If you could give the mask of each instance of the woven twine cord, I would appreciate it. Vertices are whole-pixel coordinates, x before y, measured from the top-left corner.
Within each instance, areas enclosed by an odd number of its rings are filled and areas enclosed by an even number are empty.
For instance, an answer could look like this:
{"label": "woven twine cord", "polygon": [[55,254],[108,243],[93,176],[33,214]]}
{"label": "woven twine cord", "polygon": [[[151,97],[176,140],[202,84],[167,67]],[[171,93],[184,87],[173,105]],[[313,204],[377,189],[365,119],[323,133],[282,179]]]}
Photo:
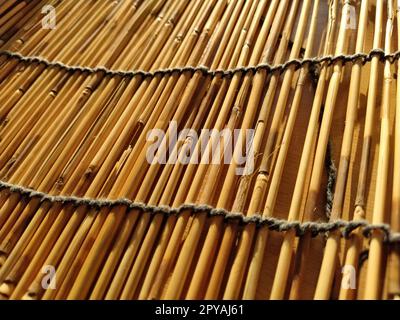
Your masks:
{"label": "woven twine cord", "polygon": [[189,66],[161,69],[153,71],[135,70],[130,71],[120,70],[112,70],[102,66],[92,68],[85,66],[74,66],[65,64],[59,61],[50,61],[45,58],[37,56],[24,56],[17,52],[13,52],[5,50],[0,50],[0,56],[5,56],[16,59],[21,62],[43,64],[48,67],[57,67],[71,72],[76,71],[92,73],[102,72],[110,76],[118,75],[124,77],[133,77],[139,75],[146,77],[153,77],[157,75],[170,75],[174,73],[195,72],[199,71],[206,75],[214,76],[219,75],[223,77],[231,76],[237,73],[246,73],[251,72],[256,73],[257,71],[264,70],[271,72],[279,71],[283,72],[287,69],[293,66],[297,69],[307,66],[316,66],[325,63],[329,65],[339,62],[345,63],[352,62],[360,62],[364,64],[372,60],[375,55],[382,61],[388,60],[392,63],[399,60],[400,56],[400,50],[387,55],[383,49],[372,49],[369,53],[357,53],[349,55],[339,55],[333,56],[331,55],[306,59],[293,59],[281,64],[273,65],[266,63],[262,63],[255,66],[246,66],[223,70],[219,69],[215,70],[211,70],[205,66]]}
{"label": "woven twine cord", "polygon": [[131,210],[138,210],[148,214],[180,215],[181,213],[189,211],[193,213],[206,213],[210,216],[223,216],[226,221],[236,220],[243,224],[253,223],[260,227],[265,226],[274,231],[283,232],[291,230],[295,230],[298,237],[309,231],[314,236],[325,233],[340,230],[343,237],[348,238],[355,229],[361,228],[364,237],[369,237],[370,233],[375,230],[381,231],[384,235],[385,242],[394,243],[400,242],[400,233],[393,232],[388,224],[371,224],[364,220],[352,221],[337,220],[332,222],[304,222],[284,220],[272,217],[264,217],[258,213],[247,217],[241,213],[236,213],[223,209],[217,209],[208,205],[190,204],[184,204],[176,208],[168,206],[155,206],[133,201],[124,198],[109,200],[111,199],[95,199],[71,196],[52,195],[25,187],[5,182],[0,180],[0,190],[7,190],[13,193],[17,193],[24,197],[31,198],[39,198],[41,202],[69,204],[76,206],[86,206],[100,209],[104,207],[124,206]]}

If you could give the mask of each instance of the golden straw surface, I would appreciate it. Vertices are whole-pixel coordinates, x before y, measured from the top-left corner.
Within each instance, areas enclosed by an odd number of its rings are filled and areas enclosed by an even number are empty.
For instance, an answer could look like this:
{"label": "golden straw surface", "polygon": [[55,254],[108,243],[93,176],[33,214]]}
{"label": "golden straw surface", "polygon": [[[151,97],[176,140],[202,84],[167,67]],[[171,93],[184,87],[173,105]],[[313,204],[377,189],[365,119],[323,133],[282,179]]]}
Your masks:
{"label": "golden straw surface", "polygon": [[[394,235],[400,232],[400,87],[398,83],[400,8],[395,0],[89,0],[0,0],[0,181],[5,182],[0,189],[0,299],[400,299],[400,241],[387,241],[384,230],[389,228]],[[338,230],[315,234],[309,229],[300,235],[293,229],[279,230],[253,222],[277,218],[289,223],[354,221],[381,226],[364,235],[360,227],[345,236]],[[96,206],[96,201],[83,203],[55,201],[51,196],[114,200],[122,198],[154,208],[185,208],[177,214],[168,214],[168,209],[149,212],[139,206],[115,205]],[[210,207],[244,215],[242,221],[209,214]],[[29,188],[50,196],[44,199],[21,192],[9,185]],[[353,54],[373,52],[366,59]],[[284,64],[285,68],[265,68]],[[212,71],[236,69],[227,73]],[[320,59],[332,55],[337,59]],[[310,63],[297,63],[308,58]]]}

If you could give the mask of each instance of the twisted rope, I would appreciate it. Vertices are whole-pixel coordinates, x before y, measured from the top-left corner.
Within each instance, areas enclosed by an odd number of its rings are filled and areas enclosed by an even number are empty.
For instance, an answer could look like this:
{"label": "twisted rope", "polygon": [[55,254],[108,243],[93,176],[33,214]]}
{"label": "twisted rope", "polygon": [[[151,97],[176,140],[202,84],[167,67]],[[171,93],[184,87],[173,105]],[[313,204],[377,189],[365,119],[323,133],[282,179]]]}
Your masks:
{"label": "twisted rope", "polygon": [[33,198],[38,198],[42,202],[69,204],[76,206],[86,206],[99,209],[105,207],[125,206],[128,210],[137,210],[151,214],[178,215],[188,211],[195,213],[205,213],[211,216],[222,216],[227,221],[235,220],[243,224],[248,224],[253,223],[260,227],[265,226],[270,230],[280,232],[284,232],[295,229],[297,237],[309,232],[314,236],[325,233],[335,231],[341,231],[342,237],[349,238],[355,229],[361,228],[364,237],[368,237],[372,231],[379,231],[383,233],[385,242],[391,243],[400,242],[400,233],[392,232],[389,225],[385,224],[371,224],[364,220],[354,221],[349,221],[339,220],[332,222],[305,222],[284,220],[272,217],[264,217],[259,214],[246,216],[241,213],[236,213],[223,209],[217,209],[208,205],[188,204],[184,204],[176,208],[168,206],[156,206],[133,201],[124,198],[109,200],[111,199],[96,199],[77,197],[73,196],[51,195],[25,187],[5,182],[0,180],[0,190],[7,190],[13,193],[17,193],[24,197]]}
{"label": "twisted rope", "polygon": [[17,52],[13,52],[5,50],[0,50],[0,56],[4,56],[16,59],[22,62],[43,64],[47,67],[58,67],[70,71],[77,71],[91,73],[101,72],[111,76],[118,75],[124,77],[133,77],[139,75],[145,77],[153,77],[157,75],[170,75],[174,73],[180,73],[189,72],[194,73],[199,71],[206,75],[214,76],[219,75],[223,77],[231,76],[238,72],[245,73],[251,72],[254,73],[261,70],[265,70],[269,72],[281,71],[282,72],[293,66],[296,70],[306,65],[311,66],[320,65],[324,63],[331,65],[337,62],[347,63],[359,61],[364,64],[370,61],[376,56],[382,61],[389,60],[391,64],[400,59],[400,50],[387,55],[383,49],[374,49],[367,53],[357,53],[349,55],[342,54],[334,56],[332,55],[302,59],[292,59],[282,64],[272,65],[264,62],[254,66],[246,66],[229,69],[221,69],[211,70],[207,67],[202,65],[196,66],[175,67],[171,68],[161,69],[153,71],[135,70],[130,71],[126,70],[112,70],[103,66],[93,67],[69,65],[59,61],[50,61],[43,57],[37,56],[25,56]]}

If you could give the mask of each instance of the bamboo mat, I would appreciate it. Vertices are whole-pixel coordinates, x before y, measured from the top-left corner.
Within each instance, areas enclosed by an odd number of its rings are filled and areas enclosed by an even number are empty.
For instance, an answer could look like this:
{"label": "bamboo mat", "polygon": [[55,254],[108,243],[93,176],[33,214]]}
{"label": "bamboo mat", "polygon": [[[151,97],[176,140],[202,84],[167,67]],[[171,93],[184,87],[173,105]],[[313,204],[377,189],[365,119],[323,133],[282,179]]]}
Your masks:
{"label": "bamboo mat", "polygon": [[[397,38],[400,15],[397,1],[281,0],[116,0],[0,0],[0,180],[0,297],[6,299],[392,299],[400,297],[400,253],[399,249],[400,213],[400,124],[395,116],[399,109],[397,81],[398,55],[384,56],[400,50]],[[216,152],[216,162],[182,163],[167,154],[171,162],[151,163],[147,156],[152,144],[148,134],[164,132],[171,142],[170,124],[176,124],[178,133],[187,128],[181,139],[168,145],[169,150],[180,150],[182,157],[186,154],[185,146],[198,146],[204,129],[236,131],[242,139],[251,128],[254,160],[223,162],[221,150]],[[368,226],[356,228],[344,237],[339,230],[313,232],[317,228],[354,220],[363,222]],[[299,235],[290,223],[299,221],[316,223]],[[205,146],[226,140],[205,135]],[[232,149],[241,155],[246,149],[239,141]],[[364,52],[368,59],[346,56]],[[122,199],[118,204],[111,205],[109,200]],[[336,55],[337,59],[313,59]],[[189,204],[177,213],[172,209]],[[287,228],[276,230],[276,223]],[[230,219],[230,213],[241,213]]]}

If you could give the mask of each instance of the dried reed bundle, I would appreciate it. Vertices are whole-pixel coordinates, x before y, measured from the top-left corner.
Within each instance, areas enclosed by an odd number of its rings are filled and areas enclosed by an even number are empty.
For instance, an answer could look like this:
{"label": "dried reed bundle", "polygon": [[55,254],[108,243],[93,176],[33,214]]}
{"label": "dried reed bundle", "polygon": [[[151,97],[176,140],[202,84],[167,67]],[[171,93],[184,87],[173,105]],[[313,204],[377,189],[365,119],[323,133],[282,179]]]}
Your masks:
{"label": "dried reed bundle", "polygon": [[[400,295],[399,210],[399,84],[394,91],[393,69],[399,57],[392,46],[399,27],[399,9],[391,1],[351,1],[225,0],[75,1],[7,0],[0,3],[0,180],[9,183],[0,189],[0,296],[5,299],[283,299],[317,299],[394,298]],[[324,174],[330,139],[333,144],[334,161],[339,165],[334,189],[328,188],[333,197],[331,216],[319,215],[330,202],[322,200],[327,188]],[[56,13],[56,29],[44,27],[42,8],[45,4]],[[357,287],[345,286],[348,275],[339,273],[345,265],[353,268]],[[70,198],[64,203],[49,195],[44,200],[23,187]],[[106,205],[100,199],[116,200],[124,197],[139,205],[132,208],[122,203]],[[44,270],[50,266],[57,274],[53,283],[44,284]],[[370,249],[366,272],[358,263],[364,249]],[[383,20],[386,16],[385,47],[381,50]],[[225,210],[222,214],[211,214],[205,205]],[[177,214],[167,214],[184,204],[190,204]],[[358,188],[350,187],[354,177],[358,178]],[[227,219],[227,211],[242,215]],[[358,144],[358,135],[364,135],[361,149]],[[380,144],[375,156],[373,143]],[[376,115],[379,106],[382,117]]]}

